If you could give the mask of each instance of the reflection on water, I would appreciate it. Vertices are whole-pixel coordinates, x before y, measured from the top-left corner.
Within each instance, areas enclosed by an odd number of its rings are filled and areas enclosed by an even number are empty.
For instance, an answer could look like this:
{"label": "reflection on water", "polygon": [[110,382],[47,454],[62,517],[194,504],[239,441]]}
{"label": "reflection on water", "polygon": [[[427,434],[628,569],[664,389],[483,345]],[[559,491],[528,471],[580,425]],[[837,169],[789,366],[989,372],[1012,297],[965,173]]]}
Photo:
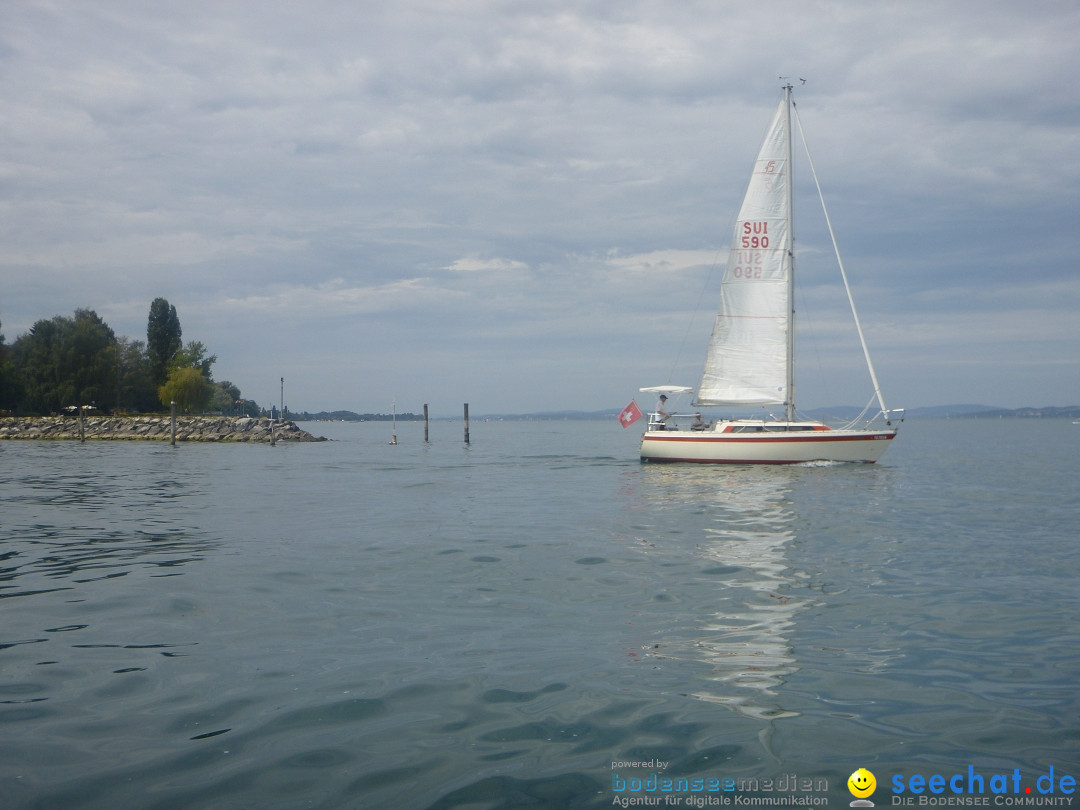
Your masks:
{"label": "reflection on water", "polygon": [[701,573],[716,590],[715,599],[693,600],[693,604],[717,605],[715,611],[693,617],[684,637],[667,639],[659,648],[663,656],[696,659],[711,666],[708,684],[694,693],[697,698],[725,705],[742,714],[764,720],[797,715],[779,705],[776,689],[798,668],[790,640],[796,616],[809,601],[793,595],[799,576],[786,559],[788,546],[795,537],[793,506],[787,496],[795,470],[762,468],[647,467],[643,469],[642,491],[657,514],[679,510],[681,521],[689,509],[701,514],[700,537],[693,550],[706,565]]}

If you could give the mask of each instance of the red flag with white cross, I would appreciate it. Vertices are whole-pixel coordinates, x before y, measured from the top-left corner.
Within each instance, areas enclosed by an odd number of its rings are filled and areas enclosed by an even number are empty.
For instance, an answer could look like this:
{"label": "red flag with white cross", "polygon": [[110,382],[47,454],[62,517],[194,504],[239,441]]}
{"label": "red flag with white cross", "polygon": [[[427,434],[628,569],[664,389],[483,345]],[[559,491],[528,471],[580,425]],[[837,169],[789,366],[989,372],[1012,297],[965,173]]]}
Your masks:
{"label": "red flag with white cross", "polygon": [[618,418],[624,428],[628,427],[642,417],[642,413],[634,399],[621,411]]}

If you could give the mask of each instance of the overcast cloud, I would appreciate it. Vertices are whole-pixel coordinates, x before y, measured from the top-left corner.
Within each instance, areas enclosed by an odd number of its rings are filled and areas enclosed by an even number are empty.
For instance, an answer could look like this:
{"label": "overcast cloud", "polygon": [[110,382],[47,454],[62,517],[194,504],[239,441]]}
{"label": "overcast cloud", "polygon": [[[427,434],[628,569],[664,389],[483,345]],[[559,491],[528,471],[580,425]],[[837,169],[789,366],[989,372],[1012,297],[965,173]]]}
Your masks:
{"label": "overcast cloud", "polygon": [[[277,401],[281,376],[293,410],[418,411],[426,401],[437,414],[510,412],[621,407],[644,385],[698,383],[732,221],[761,137],[781,94],[779,76],[790,76],[888,405],[898,407],[974,401],[1007,407],[1080,403],[1080,277],[1077,272],[1077,221],[1080,214],[1080,4],[1047,0],[740,2],[603,0],[334,2],[16,2],[0,5],[0,321],[9,344],[40,319],[92,307],[118,334],[144,340],[150,301],[162,295],[178,309],[185,340],[201,340],[219,359],[213,371],[265,406]],[[872,397],[815,201],[808,196],[797,212],[802,407],[863,403]]]}

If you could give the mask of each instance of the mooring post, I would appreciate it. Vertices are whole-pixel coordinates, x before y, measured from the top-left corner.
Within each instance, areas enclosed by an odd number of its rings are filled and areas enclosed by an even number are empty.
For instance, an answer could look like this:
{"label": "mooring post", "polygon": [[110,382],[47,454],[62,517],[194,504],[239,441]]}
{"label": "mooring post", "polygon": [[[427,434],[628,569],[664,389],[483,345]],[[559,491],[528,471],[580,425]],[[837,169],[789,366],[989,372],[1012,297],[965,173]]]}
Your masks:
{"label": "mooring post", "polygon": [[170,431],[171,441],[171,445],[175,447],[176,441],[176,407],[177,403],[174,401],[170,401],[171,413],[171,427]]}
{"label": "mooring post", "polygon": [[85,406],[79,405],[79,420],[80,442],[85,443]]}
{"label": "mooring post", "polygon": [[467,446],[470,442],[469,427],[469,407],[468,403],[464,403],[464,441]]}
{"label": "mooring post", "polygon": [[428,404],[425,403],[423,406],[424,422],[424,440],[426,444],[429,440],[429,423]]}

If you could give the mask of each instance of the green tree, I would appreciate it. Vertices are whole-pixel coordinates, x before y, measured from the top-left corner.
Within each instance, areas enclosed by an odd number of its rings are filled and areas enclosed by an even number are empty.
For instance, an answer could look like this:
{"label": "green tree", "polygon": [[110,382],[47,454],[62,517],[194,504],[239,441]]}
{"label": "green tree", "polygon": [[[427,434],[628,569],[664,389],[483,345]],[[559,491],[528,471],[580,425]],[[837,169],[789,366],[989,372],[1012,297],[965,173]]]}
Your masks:
{"label": "green tree", "polygon": [[22,386],[23,396],[20,409],[36,413],[58,412],[65,405],[71,403],[74,397],[74,390],[63,390],[59,367],[60,346],[67,319],[62,316],[57,316],[51,319],[37,321],[27,333],[18,337],[12,347],[13,360],[18,372]]}
{"label": "green tree", "polygon": [[5,344],[4,334],[0,331],[0,411],[15,410],[18,406],[21,395],[21,387],[18,381],[14,364],[12,360],[12,348]]}
{"label": "green tree", "polygon": [[178,349],[169,364],[169,369],[192,367],[200,371],[208,382],[212,382],[211,366],[218,360],[216,355],[207,355],[207,347],[199,341],[191,341]]}
{"label": "green tree", "polygon": [[64,371],[73,381],[78,401],[72,404],[95,404],[102,409],[114,407],[116,400],[117,339],[114,332],[93,310],[79,309],[75,311],[74,324],[64,359]]}
{"label": "green tree", "polygon": [[262,410],[255,401],[240,398],[236,403],[237,413],[244,415],[244,416],[257,418],[261,416]]}
{"label": "green tree", "polygon": [[169,373],[166,383],[159,388],[159,396],[161,403],[167,405],[174,401],[183,412],[201,412],[207,408],[212,394],[212,386],[197,368],[189,367],[173,368]]}
{"label": "green tree", "polygon": [[117,379],[117,341],[114,333],[94,311],[80,308],[72,319],[61,315],[35,323],[28,333],[19,337],[12,347],[11,357],[21,390],[20,410],[39,413],[56,412],[69,405],[97,404],[104,408],[115,404]]}
{"label": "green tree", "polygon": [[169,365],[182,346],[181,338],[182,332],[176,310],[166,299],[159,297],[152,302],[149,314],[147,330],[147,352],[151,365],[152,380],[159,386],[165,383],[169,370]]}
{"label": "green tree", "polygon": [[210,403],[210,410],[222,413],[231,413],[236,411],[238,407],[237,404],[241,397],[240,389],[229,381],[221,381],[213,384],[213,390]]}
{"label": "green tree", "polygon": [[117,350],[118,354],[118,382],[117,405],[120,410],[139,412],[157,411],[160,406],[157,390],[153,380],[151,365],[143,342],[123,337],[118,340]]}

